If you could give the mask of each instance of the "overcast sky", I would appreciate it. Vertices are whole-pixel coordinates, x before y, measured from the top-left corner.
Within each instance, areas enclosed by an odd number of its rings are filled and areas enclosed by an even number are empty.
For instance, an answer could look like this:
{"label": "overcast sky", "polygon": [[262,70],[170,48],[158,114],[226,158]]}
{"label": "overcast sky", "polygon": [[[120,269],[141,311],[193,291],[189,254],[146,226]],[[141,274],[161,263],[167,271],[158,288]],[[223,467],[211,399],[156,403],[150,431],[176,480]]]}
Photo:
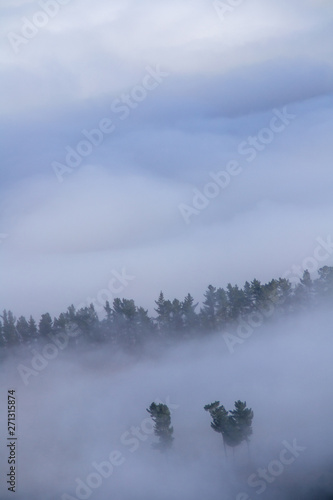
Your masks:
{"label": "overcast sky", "polygon": [[332,159],[333,99],[333,6],[331,0],[254,0],[215,2],[211,0],[55,0],[49,1],[1,0],[1,110],[2,174],[0,197],[1,308],[12,309],[16,315],[60,314],[71,303],[77,306],[94,300],[97,306],[117,296],[131,298],[151,311],[161,289],[167,298],[182,298],[190,291],[199,302],[207,285],[224,286],[257,278],[264,282],[289,272],[295,265],[315,271],[323,265],[333,265],[333,251],[329,242],[333,235]]}

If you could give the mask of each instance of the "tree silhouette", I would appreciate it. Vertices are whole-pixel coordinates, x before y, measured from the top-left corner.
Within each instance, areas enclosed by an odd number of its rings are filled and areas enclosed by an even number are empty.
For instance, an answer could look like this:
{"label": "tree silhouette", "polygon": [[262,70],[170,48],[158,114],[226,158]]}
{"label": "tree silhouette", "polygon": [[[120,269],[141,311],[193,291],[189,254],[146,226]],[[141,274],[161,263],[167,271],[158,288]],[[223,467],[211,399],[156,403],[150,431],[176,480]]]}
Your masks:
{"label": "tree silhouette", "polygon": [[225,408],[219,401],[207,405],[203,408],[210,413],[212,419],[211,426],[214,430],[222,435],[225,453],[227,457],[226,449],[226,445],[233,448],[244,441],[248,442],[249,437],[252,433],[252,427],[253,411],[246,407],[246,403],[239,400],[235,402],[235,409],[229,412]]}
{"label": "tree silhouette", "polygon": [[170,448],[174,439],[172,435],[173,433],[173,428],[171,425],[171,416],[170,411],[167,405],[161,403],[157,404],[153,402],[147,411],[151,416],[155,424],[154,427],[154,431],[155,435],[159,438],[159,442],[153,444],[153,448],[154,447],[161,450],[159,451],[164,451]]}

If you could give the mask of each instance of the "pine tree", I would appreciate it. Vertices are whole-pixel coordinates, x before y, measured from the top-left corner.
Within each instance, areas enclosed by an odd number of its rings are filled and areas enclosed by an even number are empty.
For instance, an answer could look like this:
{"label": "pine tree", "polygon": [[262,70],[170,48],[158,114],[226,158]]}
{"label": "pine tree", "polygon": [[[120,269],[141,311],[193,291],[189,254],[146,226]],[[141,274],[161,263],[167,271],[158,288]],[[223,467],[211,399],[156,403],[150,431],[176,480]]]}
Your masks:
{"label": "pine tree", "polygon": [[147,410],[154,422],[154,433],[159,439],[158,443],[154,443],[153,446],[161,451],[164,451],[168,449],[172,446],[173,439],[173,428],[171,425],[171,416],[170,411],[167,405],[161,403],[157,404],[153,402]]}
{"label": "pine tree", "polygon": [[102,320],[101,324],[101,328],[103,339],[115,343],[116,341],[114,333],[113,322],[113,313],[109,301],[106,301],[104,308],[106,315],[106,317]]}
{"label": "pine tree", "polygon": [[229,317],[231,321],[236,321],[246,310],[246,306],[247,302],[245,294],[243,290],[238,287],[238,285],[233,286],[229,283],[227,286],[227,294],[229,306]]}
{"label": "pine tree", "polygon": [[229,310],[228,303],[228,299],[226,291],[222,288],[218,288],[216,291],[216,314],[217,320],[216,318],[218,328],[221,329],[225,328],[228,322]]}
{"label": "pine tree", "polygon": [[158,300],[154,303],[158,306],[154,309],[157,314],[156,321],[158,326],[158,330],[162,336],[166,335],[170,332],[171,326],[171,321],[172,305],[170,300],[165,300],[163,292],[161,290]]}
{"label": "pine tree", "polygon": [[194,304],[194,299],[189,292],[182,303],[182,308],[183,320],[184,330],[185,334],[190,335],[194,333],[198,328],[199,324],[198,323],[198,316],[195,310],[199,303]]}
{"label": "pine tree", "polygon": [[93,304],[90,304],[89,307],[84,307],[79,309],[75,314],[75,322],[80,332],[84,338],[92,342],[97,342],[101,340],[100,336],[99,321],[98,317]]}
{"label": "pine tree", "polygon": [[202,325],[206,330],[213,331],[217,328],[217,318],[216,314],[217,310],[217,300],[216,289],[213,285],[209,285],[207,290],[204,295],[205,299],[203,302],[203,306],[200,311],[201,321]]}
{"label": "pine tree", "polygon": [[3,331],[3,324],[1,320],[0,321],[0,348],[5,347],[6,344]]}
{"label": "pine tree", "polygon": [[327,298],[331,298],[333,294],[333,267],[325,266],[318,270],[319,279],[316,282],[316,290],[320,297]]}
{"label": "pine tree", "polygon": [[170,319],[170,327],[171,335],[177,338],[180,338],[184,328],[183,315],[182,303],[177,299],[174,299],[171,304]]}
{"label": "pine tree", "polygon": [[137,334],[139,339],[146,341],[153,340],[156,335],[156,326],[153,321],[148,314],[148,310],[146,310],[142,307],[137,307]]}
{"label": "pine tree", "polygon": [[297,307],[299,307],[304,310],[314,305],[314,285],[308,270],[305,270],[299,284],[296,287],[294,294],[294,301]]}
{"label": "pine tree", "polygon": [[33,340],[37,340],[38,336],[38,331],[36,323],[31,314],[28,322],[29,330],[29,337]]}
{"label": "pine tree", "polygon": [[2,317],[3,321],[2,326],[2,333],[4,340],[4,344],[9,347],[19,344],[21,339],[18,332],[16,328],[16,319],[11,311],[4,310]]}
{"label": "pine tree", "polygon": [[42,314],[38,327],[40,336],[46,338],[48,334],[52,334],[52,330],[53,324],[52,319],[49,313],[44,313],[46,314]]}
{"label": "pine tree", "polygon": [[260,310],[263,306],[265,298],[264,290],[262,285],[260,281],[256,279],[254,279],[251,283],[250,287],[253,307],[258,310]]}
{"label": "pine tree", "polygon": [[215,432],[219,432],[222,436],[226,457],[226,445],[233,448],[238,445],[244,440],[248,441],[249,437],[252,433],[252,425],[253,413],[251,409],[246,408],[246,402],[236,401],[235,404],[235,410],[230,411],[230,414],[218,400],[205,406],[204,409],[210,413],[212,419],[211,426]]}
{"label": "pine tree", "polygon": [[121,313],[123,317],[124,321],[124,325],[123,336],[122,342],[124,347],[132,349],[138,345],[139,341],[137,334],[137,309],[135,303],[133,299],[122,299],[121,304]]}
{"label": "pine tree", "polygon": [[230,413],[233,417],[240,432],[242,442],[243,441],[249,441],[249,438],[252,434],[252,421],[254,415],[252,409],[246,407],[246,402],[247,401],[243,402],[239,400],[235,402],[235,409],[230,411]]}
{"label": "pine tree", "polygon": [[106,315],[106,320],[107,324],[111,327],[112,323],[112,309],[109,302],[110,301],[106,301],[104,308]]}
{"label": "pine tree", "polygon": [[30,335],[30,331],[29,324],[24,316],[20,316],[16,323],[16,328],[19,335],[23,342],[28,342],[31,340]]}

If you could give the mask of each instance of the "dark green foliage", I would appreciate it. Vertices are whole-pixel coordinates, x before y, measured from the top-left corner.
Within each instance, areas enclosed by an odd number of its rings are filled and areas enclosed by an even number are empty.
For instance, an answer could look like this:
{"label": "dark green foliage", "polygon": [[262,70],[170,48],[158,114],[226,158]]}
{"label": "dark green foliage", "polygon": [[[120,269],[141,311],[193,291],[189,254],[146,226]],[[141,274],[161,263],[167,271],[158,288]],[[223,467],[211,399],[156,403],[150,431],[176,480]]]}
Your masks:
{"label": "dark green foliage", "polygon": [[248,441],[249,437],[252,433],[252,424],[253,414],[252,410],[246,407],[246,402],[236,401],[235,404],[235,409],[229,412],[225,408],[218,400],[205,406],[204,409],[210,413],[212,419],[211,426],[213,430],[221,434],[225,445],[232,447],[239,445],[242,441]]}
{"label": "dark green foliage", "polygon": [[7,347],[11,347],[19,344],[21,340],[20,336],[16,328],[16,319],[11,311],[4,310],[2,317],[2,341],[3,345]]}
{"label": "dark green foliage", "polygon": [[199,303],[194,304],[194,299],[189,292],[183,301],[182,305],[183,325],[185,336],[190,336],[198,329],[199,325],[198,316],[195,311]]}
{"label": "dark green foliage", "polygon": [[154,422],[154,433],[159,439],[158,443],[154,443],[154,447],[163,451],[167,450],[171,447],[173,440],[173,428],[171,425],[171,416],[170,411],[167,405],[161,403],[157,404],[153,402],[150,406],[146,411],[150,414]]}
{"label": "dark green foliage", "polygon": [[46,314],[42,314],[38,327],[40,337],[45,337],[50,334],[52,333],[52,329],[53,325],[52,319],[49,313],[44,313]]}
{"label": "dark green foliage", "polygon": [[23,342],[27,342],[31,340],[29,324],[24,316],[19,316],[21,317],[17,320],[16,327],[18,333]]}
{"label": "dark green foliage", "polygon": [[239,400],[235,402],[235,409],[230,411],[230,413],[235,421],[236,425],[239,430],[240,438],[241,436],[241,441],[248,441],[250,436],[252,435],[252,421],[254,415],[252,409],[246,407],[246,402],[247,401],[243,402]]}
{"label": "dark green foliage", "polygon": [[328,298],[333,297],[333,267],[324,266],[323,268],[319,269],[318,274],[319,274],[319,278],[315,283],[315,287],[317,294],[321,296],[321,297]]}
{"label": "dark green foliage", "polygon": [[294,293],[294,301],[297,306],[304,310],[308,309],[310,306],[314,305],[314,284],[311,278],[309,271],[305,270],[299,284],[296,287]]}
{"label": "dark green foliage", "polygon": [[204,295],[204,299],[200,311],[196,312],[197,304],[189,292],[183,301],[166,299],[161,291],[155,304],[156,318],[150,317],[147,310],[141,307],[137,307],[133,300],[115,298],[112,305],[107,301],[104,307],[105,318],[99,319],[93,305],[77,309],[72,305],[52,321],[50,313],[42,314],[38,327],[31,316],[28,322],[22,315],[17,322],[11,311],[3,311],[0,324],[0,348],[34,343],[39,340],[48,342],[51,336],[60,332],[68,333],[70,346],[78,345],[86,341],[96,344],[98,342],[109,342],[116,348],[140,352],[146,341],[161,340],[167,344],[172,341],[190,339],[200,334],[205,335],[211,332],[227,331],[242,323],[247,322],[253,313],[257,313],[268,319],[285,315],[315,307],[322,301],[331,301],[333,297],[333,267],[325,266],[318,270],[318,279],[312,279],[308,270],[304,272],[298,284],[294,285],[286,278],[273,279],[264,285],[256,278],[250,282],[246,281],[243,288],[229,283],[225,289],[209,285]]}
{"label": "dark green foliage", "polygon": [[201,323],[204,328],[209,331],[215,330],[217,326],[217,310],[218,306],[217,299],[216,288],[211,285],[209,285],[207,290],[204,295],[205,300],[203,302],[203,306],[201,310]]}

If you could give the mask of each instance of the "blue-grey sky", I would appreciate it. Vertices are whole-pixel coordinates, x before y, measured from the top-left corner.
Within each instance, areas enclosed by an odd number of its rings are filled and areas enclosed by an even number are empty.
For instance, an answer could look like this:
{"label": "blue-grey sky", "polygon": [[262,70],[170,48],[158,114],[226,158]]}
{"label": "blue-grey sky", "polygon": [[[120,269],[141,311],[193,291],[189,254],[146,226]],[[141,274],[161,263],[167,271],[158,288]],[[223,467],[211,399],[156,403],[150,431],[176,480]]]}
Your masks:
{"label": "blue-grey sky", "polygon": [[208,284],[224,286],[229,282],[241,284],[256,277],[263,281],[289,273],[291,277],[307,266],[314,272],[323,265],[333,265],[332,135],[333,125],[333,6],[330,0],[246,0],[242,1],[184,0],[98,0],[94,2],[82,0],[1,1],[1,125],[2,163],[0,234],[1,272],[1,307],[13,310],[15,314],[58,314],[72,303],[77,306],[93,300],[100,310],[103,300],[118,296],[132,298],[151,311],[161,289],[168,298],[182,298],[190,291],[199,302]]}

